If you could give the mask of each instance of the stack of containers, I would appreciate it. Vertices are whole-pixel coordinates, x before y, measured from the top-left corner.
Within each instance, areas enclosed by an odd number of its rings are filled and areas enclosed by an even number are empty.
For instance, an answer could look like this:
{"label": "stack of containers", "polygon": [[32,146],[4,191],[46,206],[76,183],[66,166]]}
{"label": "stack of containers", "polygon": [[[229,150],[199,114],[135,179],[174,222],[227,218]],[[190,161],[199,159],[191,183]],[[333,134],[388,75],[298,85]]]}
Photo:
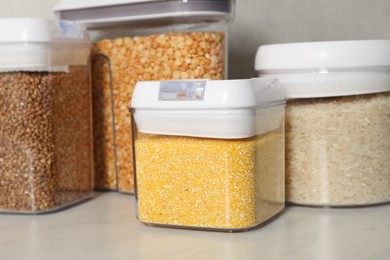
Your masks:
{"label": "stack of containers", "polygon": [[284,88],[287,96],[286,121],[286,200],[291,203],[314,206],[359,206],[390,202],[390,40],[362,40],[356,41],[317,42],[268,45],[260,47],[257,53],[255,67],[260,77],[277,77]]}
{"label": "stack of containers", "polygon": [[27,18],[23,19],[0,19],[0,212],[33,213],[50,212],[70,205],[87,198],[91,195],[93,187],[92,169],[93,165],[91,92],[89,59],[91,47],[85,30],[72,22]]}
{"label": "stack of containers", "polygon": [[137,217],[141,222],[151,225],[224,231],[243,231],[257,226],[274,216],[284,208],[285,195],[284,176],[284,95],[276,81],[267,79],[254,79],[252,80],[219,80],[213,81],[195,80],[138,82],[135,89],[132,100],[134,141]]}
{"label": "stack of containers", "polygon": [[227,33],[228,25],[234,14],[234,0],[191,0],[155,1],[146,0],[84,1],[62,0],[55,10],[59,18],[81,22],[87,26],[95,43],[93,53],[93,86],[95,165],[95,181],[97,189],[112,189],[130,193],[134,192],[132,153],[130,145],[132,138],[128,108],[136,82],[144,80],[189,79],[201,78],[214,79],[224,79],[227,71]]}

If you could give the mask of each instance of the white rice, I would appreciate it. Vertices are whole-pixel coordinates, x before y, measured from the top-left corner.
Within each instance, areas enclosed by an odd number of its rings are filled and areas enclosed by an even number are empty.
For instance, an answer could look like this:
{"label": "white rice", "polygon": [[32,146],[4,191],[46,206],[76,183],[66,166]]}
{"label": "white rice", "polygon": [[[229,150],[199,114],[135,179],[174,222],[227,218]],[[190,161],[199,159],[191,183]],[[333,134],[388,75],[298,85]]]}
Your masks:
{"label": "white rice", "polygon": [[386,93],[341,97],[291,100],[287,102],[286,119],[286,201],[293,203],[307,205],[346,206],[354,206],[390,202],[390,92]]}

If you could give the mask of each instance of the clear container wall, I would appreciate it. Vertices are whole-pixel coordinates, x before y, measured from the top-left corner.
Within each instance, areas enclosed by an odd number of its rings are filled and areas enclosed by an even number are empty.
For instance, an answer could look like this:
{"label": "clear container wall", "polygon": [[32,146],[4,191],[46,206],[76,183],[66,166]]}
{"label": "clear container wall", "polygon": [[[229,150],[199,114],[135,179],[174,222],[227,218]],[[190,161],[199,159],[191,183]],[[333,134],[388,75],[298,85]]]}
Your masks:
{"label": "clear container wall", "polygon": [[[118,189],[124,192],[134,192],[132,153],[129,144],[131,140],[131,128],[127,109],[130,103],[136,81],[155,80],[184,79],[225,79],[227,71],[227,22],[184,25],[179,22],[158,28],[148,24],[132,30],[131,24],[125,28],[107,28],[101,31],[94,46],[93,68],[94,100],[96,115],[105,117],[95,121],[95,140],[95,154],[96,158],[95,177],[97,188],[110,189]],[[114,126],[110,127],[108,122],[113,122]],[[104,164],[100,161],[104,154]],[[104,127],[100,124],[104,121]],[[112,150],[114,146],[116,150]]]}
{"label": "clear container wall", "polygon": [[390,92],[386,93],[368,94],[351,96],[288,100],[286,111],[286,200],[292,203],[304,205],[327,206],[355,206],[390,202]]}
{"label": "clear container wall", "polygon": [[114,106],[113,101],[113,89],[111,85],[111,77],[109,59],[104,55],[94,53],[91,60],[92,66],[93,112],[93,118],[94,154],[94,187],[98,190],[117,190],[117,172],[114,123],[115,119],[113,110]]}
{"label": "clear container wall", "polygon": [[136,185],[137,217],[141,222],[151,225],[225,231],[243,231],[259,225],[276,214],[284,208],[285,195],[284,190],[284,134],[283,123],[279,122],[280,127],[272,131],[249,138],[241,139],[217,139],[177,136],[145,134],[137,131],[134,124],[135,139],[134,137]]}
{"label": "clear container wall", "polygon": [[89,66],[77,66],[69,66],[67,72],[32,72],[26,71],[0,72],[0,202],[0,212],[38,213],[52,211],[73,204],[90,196],[93,188],[92,167],[92,122],[90,76]]}

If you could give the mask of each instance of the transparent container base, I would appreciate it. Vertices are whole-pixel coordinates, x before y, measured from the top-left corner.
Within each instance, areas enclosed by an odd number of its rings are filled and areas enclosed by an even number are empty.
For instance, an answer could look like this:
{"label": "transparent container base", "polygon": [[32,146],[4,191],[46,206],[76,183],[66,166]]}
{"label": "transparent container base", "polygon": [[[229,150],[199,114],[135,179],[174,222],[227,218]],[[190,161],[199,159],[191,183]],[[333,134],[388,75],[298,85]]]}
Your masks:
{"label": "transparent container base", "polygon": [[43,210],[20,211],[2,211],[4,210],[0,209],[0,214],[10,214],[29,215],[36,215],[47,214],[56,212],[64,210],[80,204],[86,201],[91,199],[93,197],[93,193],[90,193],[90,194],[77,200],[71,202],[54,208]]}
{"label": "transparent container base", "polygon": [[299,206],[305,207],[322,208],[355,208],[370,207],[379,206],[387,204],[390,204],[390,200],[383,200],[385,201],[371,202],[353,203],[341,204],[343,203],[336,204],[338,203],[311,203],[305,202],[307,203],[300,202],[286,201],[286,205]]}
{"label": "transparent container base", "polygon": [[135,195],[135,192],[133,191],[119,190],[117,191],[120,193],[126,195]]}
{"label": "transparent container base", "polygon": [[275,219],[277,218],[284,213],[284,209],[283,207],[280,211],[270,216],[259,223],[247,227],[237,228],[218,228],[212,227],[192,226],[172,225],[168,224],[148,223],[149,222],[139,221],[148,226],[154,227],[169,228],[181,229],[192,230],[203,231],[218,232],[233,233],[237,233],[255,230],[267,225]]}

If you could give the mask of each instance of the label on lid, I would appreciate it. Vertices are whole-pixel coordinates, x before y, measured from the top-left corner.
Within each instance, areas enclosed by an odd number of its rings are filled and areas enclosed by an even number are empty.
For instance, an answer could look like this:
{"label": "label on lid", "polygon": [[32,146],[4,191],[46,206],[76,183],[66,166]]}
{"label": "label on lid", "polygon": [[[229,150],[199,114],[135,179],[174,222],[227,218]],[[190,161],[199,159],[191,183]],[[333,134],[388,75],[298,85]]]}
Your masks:
{"label": "label on lid", "polygon": [[206,83],[206,81],[163,81],[160,86],[159,95],[159,101],[193,101],[200,100],[200,101],[204,99],[204,95]]}
{"label": "label on lid", "polygon": [[78,38],[82,39],[83,38],[83,34],[79,24],[75,23],[76,22],[60,20],[56,22],[57,23],[60,33],[61,36],[68,38]]}

